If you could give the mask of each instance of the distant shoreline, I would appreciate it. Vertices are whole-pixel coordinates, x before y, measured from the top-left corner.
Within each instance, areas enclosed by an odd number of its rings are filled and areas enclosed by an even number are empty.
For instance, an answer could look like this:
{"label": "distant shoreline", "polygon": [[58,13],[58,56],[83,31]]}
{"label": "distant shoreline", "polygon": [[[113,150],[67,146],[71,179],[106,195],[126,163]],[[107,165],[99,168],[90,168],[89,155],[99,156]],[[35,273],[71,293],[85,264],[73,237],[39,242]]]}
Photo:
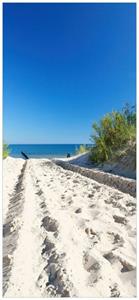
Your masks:
{"label": "distant shoreline", "polygon": [[[66,158],[68,153],[71,155],[69,156],[73,156],[77,154],[77,151],[81,144],[9,144],[10,154],[8,154],[12,157],[22,158],[21,151],[22,151],[27,154],[30,158],[56,158],[54,157]],[[90,146],[91,146],[91,144],[85,144],[83,145]]]}

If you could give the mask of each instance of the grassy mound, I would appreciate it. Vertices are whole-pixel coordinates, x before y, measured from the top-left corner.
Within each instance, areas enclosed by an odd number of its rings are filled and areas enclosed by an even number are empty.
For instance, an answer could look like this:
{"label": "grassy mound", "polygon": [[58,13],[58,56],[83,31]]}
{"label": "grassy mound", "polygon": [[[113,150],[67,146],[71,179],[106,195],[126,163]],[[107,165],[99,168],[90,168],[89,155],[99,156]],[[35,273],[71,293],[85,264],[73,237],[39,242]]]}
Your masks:
{"label": "grassy mound", "polygon": [[122,112],[115,111],[107,114],[101,119],[99,123],[93,123],[92,128],[93,126],[93,134],[91,138],[94,144],[91,150],[91,158],[92,162],[99,163],[105,162],[115,158],[116,159],[123,155],[127,155],[125,149],[130,149],[132,145],[135,145],[136,137],[136,116],[135,107],[131,107],[131,109],[128,104],[123,108]]}

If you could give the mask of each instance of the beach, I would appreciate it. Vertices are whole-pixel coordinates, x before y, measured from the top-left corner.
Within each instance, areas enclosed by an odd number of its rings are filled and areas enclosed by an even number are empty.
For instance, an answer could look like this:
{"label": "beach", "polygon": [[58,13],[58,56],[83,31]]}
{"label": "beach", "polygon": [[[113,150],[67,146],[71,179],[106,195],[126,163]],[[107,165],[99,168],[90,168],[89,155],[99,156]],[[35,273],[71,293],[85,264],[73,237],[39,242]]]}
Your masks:
{"label": "beach", "polygon": [[[24,160],[20,158],[7,157],[3,163],[3,283],[3,295],[8,298],[25,297],[116,297],[136,297],[136,200],[134,196],[127,192],[123,192],[117,188],[103,183],[65,168],[48,159],[35,159]],[[78,158],[78,162],[83,166],[82,160]],[[117,176],[117,180],[123,180],[121,176]],[[70,163],[70,160],[62,160]]]}

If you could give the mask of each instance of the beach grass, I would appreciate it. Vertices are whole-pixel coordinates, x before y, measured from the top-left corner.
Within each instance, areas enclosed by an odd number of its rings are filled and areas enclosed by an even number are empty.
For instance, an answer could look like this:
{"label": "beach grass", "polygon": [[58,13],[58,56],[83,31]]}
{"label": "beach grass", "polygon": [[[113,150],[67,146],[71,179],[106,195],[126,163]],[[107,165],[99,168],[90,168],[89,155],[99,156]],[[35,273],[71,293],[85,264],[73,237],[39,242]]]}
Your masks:
{"label": "beach grass", "polygon": [[9,148],[7,144],[3,144],[3,159],[4,159],[8,156],[10,152]]}
{"label": "beach grass", "polygon": [[91,137],[91,139],[94,143],[94,147],[92,147],[91,152],[91,157],[92,161],[98,163],[107,161],[112,158],[115,153],[124,147],[133,143],[135,143],[136,139],[136,116],[135,107],[130,107],[129,104],[126,104],[120,113],[119,111],[114,111],[110,113],[107,113],[103,118],[102,117],[98,123],[93,123],[92,127],[93,129],[93,133]]}

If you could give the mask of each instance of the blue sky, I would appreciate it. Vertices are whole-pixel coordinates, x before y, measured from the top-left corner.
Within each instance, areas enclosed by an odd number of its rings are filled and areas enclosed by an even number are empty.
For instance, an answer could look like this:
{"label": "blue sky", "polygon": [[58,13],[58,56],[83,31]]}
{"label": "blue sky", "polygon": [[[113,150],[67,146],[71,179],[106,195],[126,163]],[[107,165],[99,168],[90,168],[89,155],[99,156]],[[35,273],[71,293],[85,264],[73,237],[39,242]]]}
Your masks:
{"label": "blue sky", "polygon": [[136,13],[136,5],[131,3],[125,4],[120,3],[112,4],[93,3],[83,4],[54,4],[5,3],[3,7],[3,109],[3,119],[4,141],[8,143],[88,143],[92,131],[91,127],[93,122],[98,120],[106,113],[115,109],[121,109],[125,102],[135,105],[136,97],[136,23],[135,17]]}

